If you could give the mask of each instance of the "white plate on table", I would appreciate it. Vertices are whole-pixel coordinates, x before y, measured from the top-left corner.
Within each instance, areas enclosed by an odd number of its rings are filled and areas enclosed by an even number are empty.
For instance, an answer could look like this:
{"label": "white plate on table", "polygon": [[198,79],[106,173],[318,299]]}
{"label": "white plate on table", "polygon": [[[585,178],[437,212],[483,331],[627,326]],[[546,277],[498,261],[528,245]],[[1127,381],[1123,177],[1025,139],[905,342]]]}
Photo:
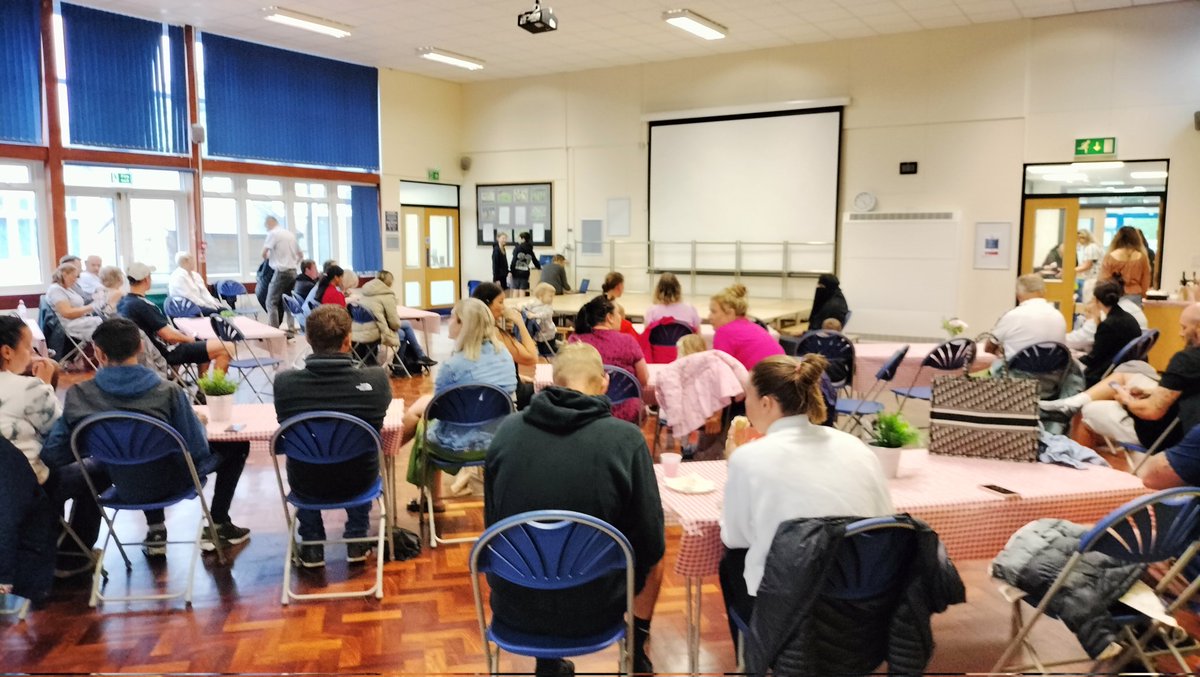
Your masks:
{"label": "white plate on table", "polygon": [[704,494],[715,491],[716,487],[715,483],[698,475],[692,474],[688,474],[670,478],[664,478],[664,484],[673,491],[685,494]]}

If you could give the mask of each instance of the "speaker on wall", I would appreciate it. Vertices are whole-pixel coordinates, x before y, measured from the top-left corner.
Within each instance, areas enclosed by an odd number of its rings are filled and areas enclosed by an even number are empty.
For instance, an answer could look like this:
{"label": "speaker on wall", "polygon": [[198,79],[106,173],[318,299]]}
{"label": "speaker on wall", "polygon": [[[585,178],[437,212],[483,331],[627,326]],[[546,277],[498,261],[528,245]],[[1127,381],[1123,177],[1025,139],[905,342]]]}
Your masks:
{"label": "speaker on wall", "polygon": [[[462,171],[467,171],[471,168],[472,162],[472,158],[469,156],[462,156],[460,159],[460,167]],[[1198,113],[1198,120],[1200,120],[1200,113]]]}
{"label": "speaker on wall", "polygon": [[191,135],[191,142],[194,144],[203,144],[206,139],[206,130],[203,124],[197,123],[191,125],[190,129]]}

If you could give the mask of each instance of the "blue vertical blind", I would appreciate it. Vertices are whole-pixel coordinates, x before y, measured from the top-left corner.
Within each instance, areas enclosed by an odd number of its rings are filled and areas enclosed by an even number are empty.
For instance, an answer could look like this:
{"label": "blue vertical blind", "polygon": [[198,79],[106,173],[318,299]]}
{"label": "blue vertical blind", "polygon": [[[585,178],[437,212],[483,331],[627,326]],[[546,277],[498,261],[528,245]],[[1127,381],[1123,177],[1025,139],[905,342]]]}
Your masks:
{"label": "blue vertical blind", "polygon": [[352,259],[353,268],[358,271],[377,271],[382,269],[382,246],[379,217],[378,188],[371,186],[351,186],[351,197],[352,221],[351,223]]}
{"label": "blue vertical blind", "polygon": [[179,154],[188,153],[188,114],[185,54],[182,28],[67,4],[62,4],[69,128],[69,139],[71,144]]}
{"label": "blue vertical blind", "polygon": [[378,73],[376,69],[259,45],[210,34],[203,35],[205,111],[208,130],[207,152],[212,156],[320,166],[375,170],[379,168]]}
{"label": "blue vertical blind", "polygon": [[40,38],[40,13],[38,0],[0,0],[0,108],[0,140],[27,143],[42,143],[41,121]]}

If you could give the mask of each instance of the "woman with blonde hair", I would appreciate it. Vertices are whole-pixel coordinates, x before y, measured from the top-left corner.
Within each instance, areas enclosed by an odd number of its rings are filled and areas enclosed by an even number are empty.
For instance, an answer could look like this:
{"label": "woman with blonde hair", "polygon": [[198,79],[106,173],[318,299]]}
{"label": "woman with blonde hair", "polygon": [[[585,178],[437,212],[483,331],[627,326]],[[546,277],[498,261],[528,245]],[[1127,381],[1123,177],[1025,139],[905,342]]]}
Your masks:
{"label": "woman with blonde hair", "polygon": [[556,293],[554,286],[548,283],[542,282],[535,286],[532,292],[533,301],[524,307],[524,312],[529,319],[534,320],[537,325],[538,331],[532,335],[535,342],[553,342],[558,332],[553,321],[553,300]]}
{"label": "woman with blonde hair", "polygon": [[656,322],[668,317],[673,318],[676,322],[688,325],[695,331],[699,330],[701,322],[700,316],[695,307],[682,301],[681,285],[674,273],[666,272],[661,275],[655,287],[653,295],[653,304],[647,309],[643,319],[645,327],[649,328]]}
{"label": "woman with blonde hair", "polygon": [[734,284],[711,297],[709,309],[709,321],[715,329],[713,347],[729,354],[743,364],[748,370],[753,368],[758,362],[767,357],[784,354],[784,350],[777,340],[764,328],[747,318],[748,305],[746,287],[740,284]]}
{"label": "woman with blonde hair", "polygon": [[80,274],[80,268],[74,263],[65,263],[58,266],[52,274],[52,282],[47,291],[45,298],[58,316],[64,331],[75,339],[88,340],[96,328],[103,320],[100,313],[105,303],[86,299],[77,291],[76,283]]}
{"label": "woman with blonde hair", "polygon": [[[727,604],[747,620],[751,617],[770,546],[780,524],[791,519],[836,516],[872,517],[890,515],[894,511],[885,477],[875,454],[858,437],[820,424],[826,417],[826,406],[819,383],[828,362],[817,354],[798,359],[779,355],[761,360],[752,370],[746,389],[746,415],[754,429],[766,436],[739,445],[736,453],[729,458],[720,534],[727,549],[720,567],[720,583]],[[736,630],[730,625],[736,641]]]}
{"label": "woman with blonde hair", "polygon": [[98,298],[104,302],[103,314],[109,315],[116,313],[117,305],[127,292],[125,285],[126,281],[124,272],[116,266],[103,266],[97,274],[102,287],[97,292]]}
{"label": "woman with blonde hair", "polygon": [[1138,230],[1130,226],[1124,226],[1117,231],[1101,264],[1098,281],[1108,280],[1119,272],[1124,282],[1125,294],[1139,305],[1145,292],[1151,285],[1151,265],[1149,256]]}

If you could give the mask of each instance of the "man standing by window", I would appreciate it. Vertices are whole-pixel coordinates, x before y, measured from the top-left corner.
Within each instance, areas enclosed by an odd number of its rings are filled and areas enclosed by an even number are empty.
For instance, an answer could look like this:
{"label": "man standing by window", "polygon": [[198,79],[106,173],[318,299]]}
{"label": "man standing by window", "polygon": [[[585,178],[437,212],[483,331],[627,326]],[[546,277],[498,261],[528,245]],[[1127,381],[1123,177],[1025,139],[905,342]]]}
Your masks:
{"label": "man standing by window", "polygon": [[[295,235],[280,225],[274,216],[267,216],[264,224],[268,232],[261,257],[267,261],[273,272],[267,294],[268,324],[273,327],[279,327],[285,313],[282,300],[283,294],[290,293],[295,283],[297,272],[302,256]],[[293,317],[288,312],[287,316],[289,332],[294,332],[295,326]]]}

